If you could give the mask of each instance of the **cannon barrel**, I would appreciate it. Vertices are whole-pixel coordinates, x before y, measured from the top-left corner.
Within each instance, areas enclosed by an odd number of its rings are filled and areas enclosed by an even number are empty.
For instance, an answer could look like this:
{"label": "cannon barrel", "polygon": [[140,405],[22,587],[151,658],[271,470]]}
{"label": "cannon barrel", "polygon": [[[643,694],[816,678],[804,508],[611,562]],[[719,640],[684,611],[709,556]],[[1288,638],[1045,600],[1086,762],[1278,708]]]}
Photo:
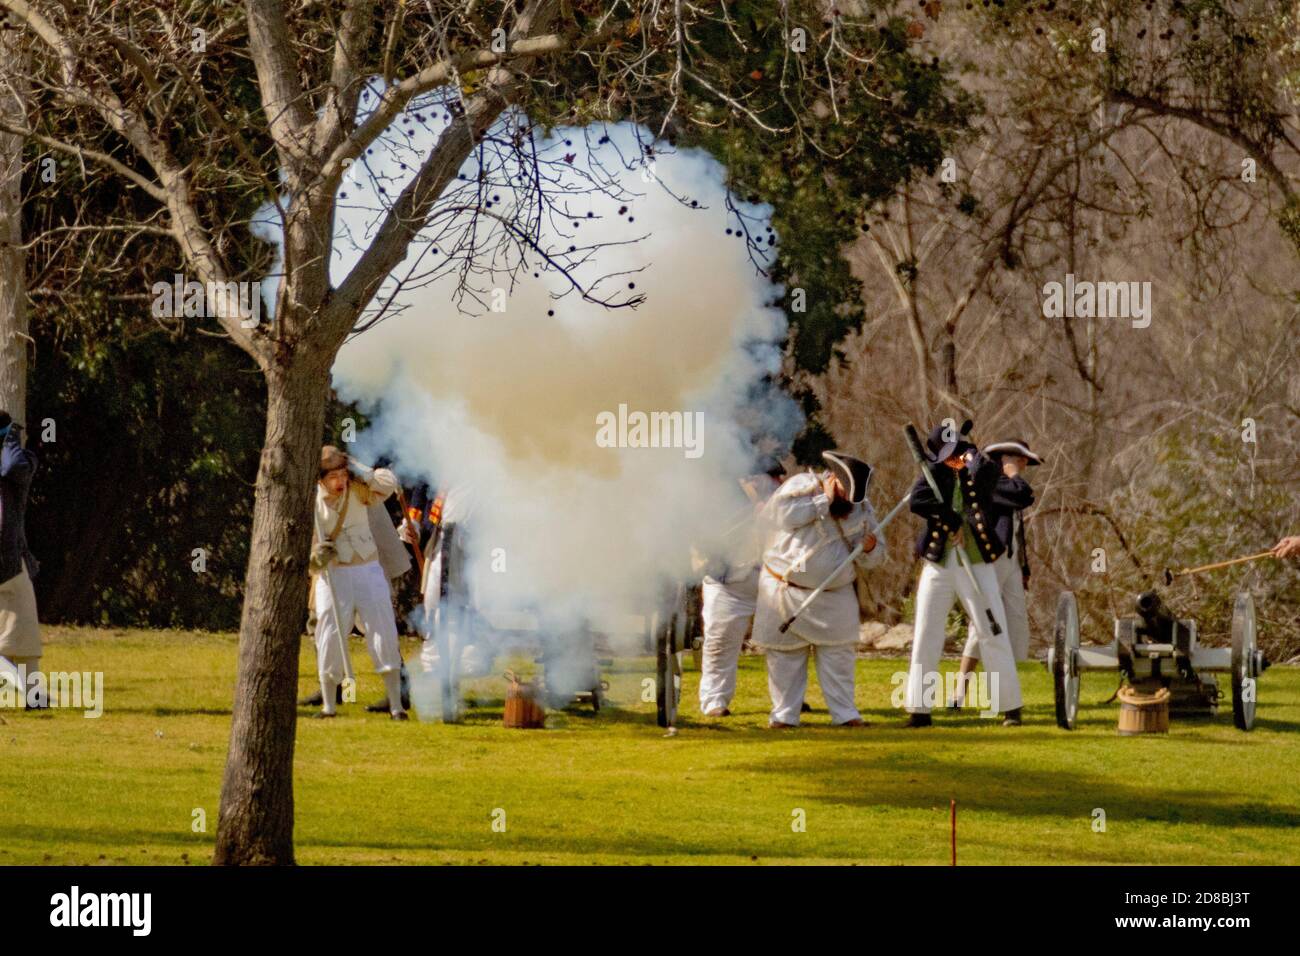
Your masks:
{"label": "cannon barrel", "polygon": [[1136,600],[1136,610],[1148,635],[1171,641],[1176,619],[1158,593],[1153,590],[1141,593]]}

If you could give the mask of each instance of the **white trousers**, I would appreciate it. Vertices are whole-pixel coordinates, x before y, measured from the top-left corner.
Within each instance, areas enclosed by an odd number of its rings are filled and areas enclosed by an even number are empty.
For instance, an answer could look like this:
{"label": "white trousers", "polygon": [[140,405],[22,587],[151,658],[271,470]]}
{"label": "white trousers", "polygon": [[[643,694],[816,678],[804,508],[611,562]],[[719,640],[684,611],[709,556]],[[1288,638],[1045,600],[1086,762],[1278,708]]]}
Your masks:
{"label": "white trousers", "polygon": [[[767,664],[769,692],[772,700],[770,721],[798,725],[807,684],[808,658],[814,646],[806,645],[792,650],[767,649],[765,653]],[[818,682],[829,709],[833,724],[842,724],[861,717],[855,705],[855,677],[856,647],[853,643],[816,646],[816,666]]]}
{"label": "white trousers", "polygon": [[701,712],[706,713],[713,709],[729,707],[735,692],[738,664],[744,637],[755,614],[757,595],[757,573],[737,585],[723,584],[709,577],[704,578],[702,586],[703,639],[699,696]]}
{"label": "white trousers", "polygon": [[[362,627],[368,652],[378,675],[400,668],[400,658],[397,629],[388,582],[377,560],[358,565],[348,566],[331,565],[329,575],[338,611],[338,621],[345,627],[350,625],[355,615]],[[335,623],[330,591],[323,573],[316,576],[315,605],[317,612],[315,639],[320,681],[333,687],[345,678],[343,653],[347,653],[347,634],[340,639]]]}
{"label": "white trousers", "polygon": [[1022,699],[1014,658],[1007,632],[1005,615],[994,567],[986,562],[972,563],[971,568],[977,584],[1003,633],[993,635],[982,610],[977,610],[978,604],[969,578],[960,565],[954,547],[940,564],[924,559],[916,596],[916,617],[905,706],[908,713],[929,713],[933,704],[926,694],[927,683],[932,689],[939,680],[939,667],[945,641],[945,622],[955,599],[961,601],[968,618],[976,625],[980,655],[989,678],[990,708],[998,713],[1021,707]]}
{"label": "white trousers", "polygon": [[[1027,660],[1030,639],[1026,599],[1021,568],[1018,562],[1004,554],[993,562],[1006,618],[1006,631],[1011,644],[1015,660],[1019,662]],[[980,655],[976,628],[972,625],[968,627],[968,636],[962,656],[979,660]]]}

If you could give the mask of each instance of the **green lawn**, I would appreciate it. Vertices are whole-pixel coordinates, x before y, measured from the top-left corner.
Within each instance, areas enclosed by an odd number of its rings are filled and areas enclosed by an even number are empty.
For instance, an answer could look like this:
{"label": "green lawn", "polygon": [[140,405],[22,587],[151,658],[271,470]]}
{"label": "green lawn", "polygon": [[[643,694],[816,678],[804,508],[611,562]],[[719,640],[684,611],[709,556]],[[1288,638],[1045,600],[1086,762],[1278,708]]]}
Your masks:
{"label": "green lawn", "polygon": [[[301,863],[813,863],[946,864],[949,798],[957,799],[960,863],[1294,863],[1300,848],[1300,670],[1276,667],[1260,678],[1260,721],[1249,735],[1233,729],[1230,712],[1210,721],[1176,721],[1168,737],[1118,738],[1116,705],[1100,705],[1115,687],[1110,675],[1088,675],[1079,730],[1068,734],[1053,725],[1050,680],[1040,664],[1021,667],[1028,702],[1026,726],[1011,730],[973,715],[944,719],[931,730],[907,731],[889,704],[891,674],[906,668],[903,660],[860,660],[858,697],[871,726],[861,730],[831,728],[814,681],[808,698],[816,709],[799,731],[768,732],[762,658],[743,658],[736,717],[715,721],[696,718],[696,672],[687,673],[684,723],[678,736],[666,738],[638,693],[651,661],[622,659],[609,677],[622,707],[552,713],[548,731],[511,731],[501,727],[501,680],[477,682],[485,700],[462,726],[394,722],[351,705],[337,721],[301,720],[297,740],[297,854]],[[235,640],[230,635],[48,628],[45,670],[101,670],[105,676],[105,713],[95,721],[72,711],[0,713],[0,863],[206,863],[213,843],[235,665]],[[361,675],[361,701],[383,693],[375,675]],[[305,648],[300,686],[311,687],[315,662]],[[1106,812],[1106,832],[1093,832],[1094,808]],[[207,832],[192,830],[195,809],[206,811]],[[505,810],[506,832],[492,831],[493,812]],[[804,812],[806,832],[793,832],[796,809]],[[354,642],[354,660],[363,672],[369,661]]]}

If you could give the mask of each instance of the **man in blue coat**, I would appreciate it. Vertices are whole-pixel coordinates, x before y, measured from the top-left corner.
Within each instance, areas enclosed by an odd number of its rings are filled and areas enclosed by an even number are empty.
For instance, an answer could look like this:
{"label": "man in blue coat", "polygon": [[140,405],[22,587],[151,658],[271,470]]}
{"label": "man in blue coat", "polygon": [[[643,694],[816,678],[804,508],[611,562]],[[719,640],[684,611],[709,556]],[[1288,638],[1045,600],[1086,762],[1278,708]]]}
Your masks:
{"label": "man in blue coat", "polygon": [[[939,493],[937,498],[925,476],[918,480],[911,492],[910,510],[927,522],[916,544],[915,555],[924,559],[916,593],[914,638],[905,696],[909,727],[930,727],[932,708],[944,705],[939,695],[943,686],[939,667],[944,647],[946,618],[956,600],[962,603],[969,621],[976,622],[979,652],[989,678],[989,714],[1004,714],[1004,726],[1021,725],[1022,696],[994,563],[1006,550],[994,527],[994,494],[1002,469],[966,439],[970,423],[954,432],[943,422],[932,430],[926,445],[927,466]],[[992,614],[997,632],[986,623],[985,610]]]}
{"label": "man in blue coat", "polygon": [[[1024,473],[1028,467],[1040,465],[1043,461],[1022,439],[1009,439],[984,447],[983,454],[1002,469],[993,490],[990,514],[993,530],[1005,550],[993,562],[1004,609],[1008,635],[1017,663],[1028,659],[1030,639],[1026,595],[1030,574],[1023,511],[1034,503],[1034,492]],[[962,704],[970,675],[981,659],[977,631],[973,623],[968,627],[968,638],[961,658],[957,695],[952,705],[959,708]]]}
{"label": "man in blue coat", "polygon": [[[36,562],[28,548],[25,531],[25,515],[31,482],[36,466],[36,456],[22,445],[22,426],[13,422],[9,413],[0,410],[0,656],[16,667],[28,687],[41,688],[40,663],[42,644],[32,577],[36,571]],[[27,694],[27,704],[45,706],[44,692],[38,689]]]}

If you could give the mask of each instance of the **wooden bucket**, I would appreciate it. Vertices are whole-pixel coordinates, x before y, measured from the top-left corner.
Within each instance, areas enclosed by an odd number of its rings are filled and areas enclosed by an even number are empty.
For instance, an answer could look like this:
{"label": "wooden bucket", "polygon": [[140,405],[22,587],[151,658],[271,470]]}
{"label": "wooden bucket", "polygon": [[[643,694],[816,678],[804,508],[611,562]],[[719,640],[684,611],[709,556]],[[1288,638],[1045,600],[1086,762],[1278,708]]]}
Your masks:
{"label": "wooden bucket", "polygon": [[1139,690],[1126,685],[1118,693],[1120,708],[1118,731],[1120,735],[1132,735],[1169,732],[1169,709],[1170,693],[1168,689],[1163,687],[1150,693]]}
{"label": "wooden bucket", "polygon": [[508,728],[523,729],[536,729],[543,728],[545,724],[545,710],[537,701],[537,689],[533,683],[522,683],[513,672],[508,672],[505,677],[510,683],[506,697],[504,715],[504,726]]}

